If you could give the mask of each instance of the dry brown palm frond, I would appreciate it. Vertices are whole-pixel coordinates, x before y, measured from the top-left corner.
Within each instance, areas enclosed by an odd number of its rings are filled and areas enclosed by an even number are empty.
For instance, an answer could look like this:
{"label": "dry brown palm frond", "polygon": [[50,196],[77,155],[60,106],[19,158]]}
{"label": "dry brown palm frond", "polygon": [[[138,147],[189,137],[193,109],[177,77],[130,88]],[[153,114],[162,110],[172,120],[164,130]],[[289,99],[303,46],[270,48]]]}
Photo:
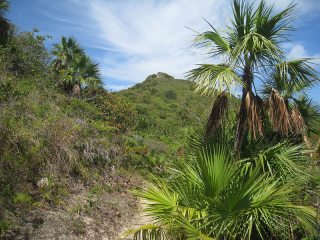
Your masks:
{"label": "dry brown palm frond", "polygon": [[228,110],[229,104],[229,102],[227,94],[224,90],[220,95],[218,95],[213,105],[208,121],[206,127],[206,136],[213,136],[213,135],[216,131],[218,129],[221,127],[223,117],[225,116]]}
{"label": "dry brown palm frond", "polygon": [[263,103],[262,99],[258,96],[255,96],[252,91],[248,91],[246,97],[245,102],[246,106],[247,116],[248,129],[251,133],[253,138],[255,139],[258,135],[262,136],[263,134],[263,124],[262,117],[263,107]]}
{"label": "dry brown palm frond", "polygon": [[272,126],[274,131],[287,136],[292,130],[292,128],[290,123],[291,117],[290,119],[290,114],[288,110],[288,106],[283,98],[277,91],[273,89],[268,100],[267,105],[269,115]]}
{"label": "dry brown palm frond", "polygon": [[305,126],[305,122],[303,118],[303,117],[300,112],[297,108],[293,108],[290,112],[291,128],[292,132],[295,134],[304,134]]}

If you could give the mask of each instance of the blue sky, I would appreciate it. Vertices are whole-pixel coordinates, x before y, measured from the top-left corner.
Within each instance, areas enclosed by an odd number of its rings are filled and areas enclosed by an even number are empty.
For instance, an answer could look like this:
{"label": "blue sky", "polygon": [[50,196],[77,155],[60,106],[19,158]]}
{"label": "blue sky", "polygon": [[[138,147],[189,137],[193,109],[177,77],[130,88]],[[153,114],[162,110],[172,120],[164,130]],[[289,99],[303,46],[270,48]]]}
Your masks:
{"label": "blue sky", "polygon": [[[11,0],[11,9],[7,16],[11,21],[19,26],[21,30],[31,30],[37,27],[43,35],[49,35],[53,38],[46,43],[49,49],[54,42],[59,42],[62,35],[75,37],[91,56],[100,64],[106,88],[116,90],[126,88],[138,82],[142,82],[149,74],[160,72],[166,72],[178,78],[183,78],[186,72],[199,63],[217,62],[219,59],[208,59],[202,50],[192,47],[193,32],[189,28],[199,31],[208,30],[208,26],[202,18],[208,19],[217,29],[223,29],[226,23],[230,20],[231,12],[229,1],[221,0],[199,0],[195,1],[185,0],[40,0]],[[293,35],[293,41],[286,44],[287,58],[312,57],[320,57],[320,0],[298,0],[299,11],[295,20],[296,31]],[[280,10],[289,4],[291,0],[275,1],[275,10]],[[318,102],[320,98],[319,86],[309,92]],[[276,0],[267,0],[271,2]]]}

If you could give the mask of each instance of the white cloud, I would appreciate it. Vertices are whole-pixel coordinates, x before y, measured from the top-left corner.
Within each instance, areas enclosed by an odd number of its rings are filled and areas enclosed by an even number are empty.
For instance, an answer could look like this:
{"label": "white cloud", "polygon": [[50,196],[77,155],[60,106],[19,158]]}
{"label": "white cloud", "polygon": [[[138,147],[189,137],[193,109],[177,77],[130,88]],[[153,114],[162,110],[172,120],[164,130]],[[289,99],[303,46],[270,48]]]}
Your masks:
{"label": "white cloud", "polygon": [[[231,15],[230,1],[216,0],[193,1],[187,0],[118,0],[114,1],[108,0],[93,0],[89,1],[77,0],[68,0],[70,11],[78,16],[71,21],[77,21],[77,26],[87,26],[80,35],[80,43],[99,52],[99,60],[103,75],[106,79],[107,87],[117,90],[142,81],[150,74],[160,72],[165,72],[179,78],[183,78],[185,73],[199,63],[216,62],[218,59],[211,59],[201,50],[191,47],[194,33],[189,28],[200,32],[210,29],[203,17],[211,23],[219,30],[224,29],[225,25],[230,21]],[[286,45],[290,51],[287,57],[292,58],[309,56],[302,45]],[[316,2],[320,0],[304,0],[299,2],[303,13],[320,8]],[[276,4],[276,9],[280,10],[290,4],[292,0],[268,0]],[[57,20],[68,24],[67,16],[61,19],[57,16]],[[108,84],[108,79],[113,79],[112,85]]]}
{"label": "white cloud", "polygon": [[311,61],[315,63],[320,63],[319,59],[320,57],[320,55],[319,54],[315,54],[313,55],[308,53],[304,47],[303,45],[299,44],[294,44],[290,50],[287,55],[287,59],[290,60],[304,58],[310,58],[314,59]]}
{"label": "white cloud", "polygon": [[289,52],[287,56],[287,59],[291,60],[296,59],[303,58],[307,57],[307,53],[304,47],[300,44],[295,44],[297,45],[293,45],[293,46]]}
{"label": "white cloud", "polygon": [[135,83],[143,80],[147,75],[161,71],[182,78],[187,70],[191,69],[195,64],[209,61],[206,55],[191,47],[194,34],[189,28],[199,31],[203,31],[209,27],[203,18],[208,19],[212,24],[218,28],[224,27],[225,23],[228,18],[230,9],[222,0],[212,0],[204,1],[200,4],[196,1],[183,0],[169,1],[143,0],[139,1],[110,1],[94,0],[90,3],[89,13],[97,26],[96,30],[104,41],[105,46],[99,46],[102,47],[115,49],[119,52],[113,54],[107,53],[101,65],[103,74],[107,77]]}

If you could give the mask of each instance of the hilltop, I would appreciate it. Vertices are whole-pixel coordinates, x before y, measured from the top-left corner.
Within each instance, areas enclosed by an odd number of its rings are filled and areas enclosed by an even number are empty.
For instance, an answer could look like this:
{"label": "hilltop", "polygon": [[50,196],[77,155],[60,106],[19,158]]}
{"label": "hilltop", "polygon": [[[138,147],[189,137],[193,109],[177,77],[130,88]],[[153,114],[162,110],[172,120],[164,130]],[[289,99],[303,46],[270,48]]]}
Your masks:
{"label": "hilltop", "polygon": [[175,78],[165,73],[160,73],[149,75],[144,82],[137,84],[129,89],[120,91],[114,94],[120,96],[126,101],[132,105],[137,112],[138,116],[136,127],[136,131],[149,135],[155,138],[160,139],[168,143],[179,143],[186,136],[186,132],[192,128],[197,127],[201,127],[206,120],[209,113],[213,97],[202,96],[194,92],[194,86],[191,82],[184,80]]}

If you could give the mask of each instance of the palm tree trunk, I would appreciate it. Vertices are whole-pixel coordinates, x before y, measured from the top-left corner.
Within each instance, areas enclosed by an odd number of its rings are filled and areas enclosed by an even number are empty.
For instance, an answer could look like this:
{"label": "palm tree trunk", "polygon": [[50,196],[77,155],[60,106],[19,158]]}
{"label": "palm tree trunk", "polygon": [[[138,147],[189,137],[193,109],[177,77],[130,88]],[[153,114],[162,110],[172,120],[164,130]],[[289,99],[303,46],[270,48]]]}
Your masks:
{"label": "palm tree trunk", "polygon": [[246,122],[247,118],[247,114],[246,110],[245,101],[246,95],[248,91],[244,88],[243,87],[242,95],[241,104],[239,113],[237,127],[236,131],[236,135],[234,143],[234,151],[236,158],[240,158],[240,151],[245,131]]}
{"label": "palm tree trunk", "polygon": [[244,135],[245,135],[247,119],[247,115],[246,104],[245,102],[247,94],[251,89],[251,77],[252,79],[251,69],[249,65],[246,65],[244,72],[243,79],[243,81],[244,85],[242,89],[242,93],[241,104],[239,113],[235,139],[234,144],[234,150],[235,156],[238,160],[240,157],[240,152]]}

